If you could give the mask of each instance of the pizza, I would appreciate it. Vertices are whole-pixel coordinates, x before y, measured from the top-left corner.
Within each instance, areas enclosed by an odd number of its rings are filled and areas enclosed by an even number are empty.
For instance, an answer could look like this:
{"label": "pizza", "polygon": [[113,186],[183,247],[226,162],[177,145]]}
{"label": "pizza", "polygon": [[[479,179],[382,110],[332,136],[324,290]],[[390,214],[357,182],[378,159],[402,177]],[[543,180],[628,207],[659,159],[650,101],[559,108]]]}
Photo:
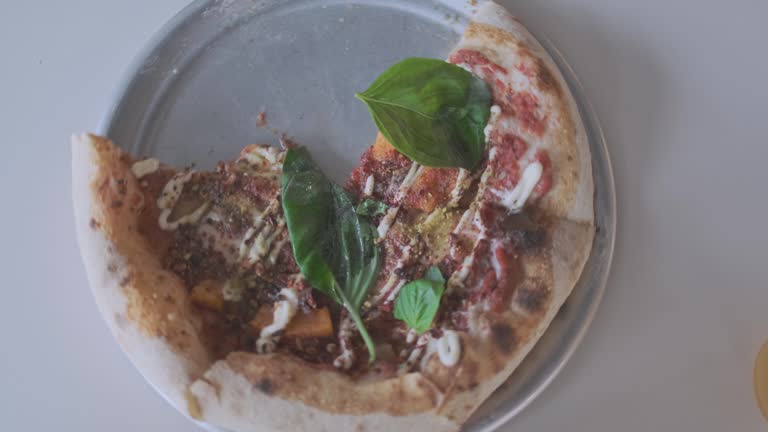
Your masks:
{"label": "pizza", "polygon": [[491,108],[481,130],[482,150],[473,166],[426,166],[396,146],[396,137],[381,132],[342,187],[325,181],[302,148],[249,145],[235,158],[209,171],[173,168],[154,159],[134,158],[104,137],[84,133],[73,138],[73,191],[79,243],[93,294],[115,337],[142,374],[179,410],[198,421],[235,431],[312,430],[457,430],[516,368],[544,332],[578,280],[590,252],[595,231],[591,158],[584,128],[569,88],[546,51],[508,11],[490,1],[483,4],[447,60],[485,83]]}

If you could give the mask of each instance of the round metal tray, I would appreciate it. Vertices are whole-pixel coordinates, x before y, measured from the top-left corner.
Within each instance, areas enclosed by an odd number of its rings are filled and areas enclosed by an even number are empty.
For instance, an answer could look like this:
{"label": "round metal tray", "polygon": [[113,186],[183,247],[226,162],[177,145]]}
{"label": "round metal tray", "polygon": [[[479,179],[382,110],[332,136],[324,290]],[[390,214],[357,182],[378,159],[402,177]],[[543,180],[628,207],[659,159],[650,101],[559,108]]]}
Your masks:
{"label": "round metal tray", "polygon": [[[312,151],[322,168],[338,181],[343,181],[377,132],[364,106],[352,96],[366,88],[383,69],[408,56],[444,58],[464,30],[473,8],[466,0],[266,0],[194,1],[163,27],[136,62],[114,99],[114,104],[98,130],[134,154],[154,156],[180,166],[194,164],[204,168],[233,157],[248,143],[278,143],[275,131],[257,127],[257,115],[264,110],[271,130],[283,131]],[[597,233],[591,255],[579,283],[547,331],[516,372],[482,405],[465,426],[465,431],[493,431],[517,414],[534,399],[558,373],[581,340],[597,308],[604,290],[613,252],[616,217],[614,185],[608,153],[600,125],[572,69],[548,39],[538,37],[562,71],[576,99],[587,130],[593,158]]]}

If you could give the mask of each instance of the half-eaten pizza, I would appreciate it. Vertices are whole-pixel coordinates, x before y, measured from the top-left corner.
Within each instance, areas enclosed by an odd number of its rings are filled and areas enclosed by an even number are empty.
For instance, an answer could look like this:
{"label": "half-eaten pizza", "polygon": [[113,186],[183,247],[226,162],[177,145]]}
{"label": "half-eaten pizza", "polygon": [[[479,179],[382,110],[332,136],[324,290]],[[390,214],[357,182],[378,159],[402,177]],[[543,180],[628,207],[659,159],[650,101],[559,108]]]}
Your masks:
{"label": "half-eaten pizza", "polygon": [[503,8],[491,2],[483,4],[447,61],[411,57],[393,66],[357,97],[366,104],[380,132],[344,185],[333,184],[314,163],[306,147],[249,145],[234,160],[219,163],[215,170],[176,169],[152,159],[139,159],[125,153],[106,138],[87,134],[73,137],[73,185],[79,243],[95,298],[117,340],[144,376],[178,409],[197,420],[233,431],[457,430],[486,398],[513,372],[546,329],[580,277],[594,237],[593,182],[589,147],[575,102],[557,67],[536,40]]}

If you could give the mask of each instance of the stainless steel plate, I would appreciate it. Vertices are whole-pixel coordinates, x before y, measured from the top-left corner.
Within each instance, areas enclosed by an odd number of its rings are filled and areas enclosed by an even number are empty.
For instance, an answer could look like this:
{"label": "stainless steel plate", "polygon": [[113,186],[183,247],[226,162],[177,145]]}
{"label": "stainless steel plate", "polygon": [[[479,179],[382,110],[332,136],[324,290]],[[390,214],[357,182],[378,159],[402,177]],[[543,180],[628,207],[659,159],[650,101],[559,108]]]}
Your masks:
{"label": "stainless steel plate", "polygon": [[[216,161],[233,158],[246,143],[277,143],[277,135],[256,125],[258,113],[265,110],[270,128],[289,133],[295,140],[309,147],[323,168],[338,181],[344,180],[375,135],[375,127],[362,103],[353,98],[354,92],[364,90],[381,71],[402,58],[412,56],[444,58],[466,26],[472,7],[464,0],[266,0],[195,1],[176,16],[157,35],[135,65],[99,130],[136,155],[151,155],[173,164],[211,167]],[[616,213],[613,179],[607,149],[597,120],[573,72],[558,51],[545,39],[539,38],[562,70],[575,96],[587,128],[592,154],[596,189],[595,210],[598,229],[592,253],[580,281],[548,330],[514,375],[476,412],[464,429],[468,431],[493,431],[525,408],[557,374],[581,340],[595,312],[604,290],[613,251]]]}

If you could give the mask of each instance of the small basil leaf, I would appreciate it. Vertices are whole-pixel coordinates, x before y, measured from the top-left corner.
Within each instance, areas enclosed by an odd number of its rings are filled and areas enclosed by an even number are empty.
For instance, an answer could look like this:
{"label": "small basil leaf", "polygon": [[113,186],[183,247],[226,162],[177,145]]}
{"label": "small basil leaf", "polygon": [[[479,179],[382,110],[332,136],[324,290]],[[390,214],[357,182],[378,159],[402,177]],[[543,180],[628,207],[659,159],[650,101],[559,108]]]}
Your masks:
{"label": "small basil leaf", "polygon": [[492,99],[490,91],[485,82],[462,68],[440,60],[423,58],[409,58],[392,66],[378,77],[365,92],[355,95],[368,106],[371,115],[379,130],[396,149],[414,161],[426,166],[439,167],[459,167],[471,169],[479,163],[483,156],[485,145],[484,129],[489,119]]}
{"label": "small basil leaf", "polygon": [[287,150],[283,166],[281,199],[289,235],[295,259],[302,273],[313,286],[347,309],[368,348],[371,362],[375,360],[375,350],[371,339],[362,322],[359,311],[369,289],[375,280],[380,263],[379,247],[375,244],[376,229],[358,215],[348,194],[339,186],[330,181],[312,161],[305,148]]}
{"label": "small basil leaf", "polygon": [[445,282],[443,277],[438,268],[433,266],[425,274],[425,278],[412,281],[402,287],[395,301],[394,317],[407,323],[409,327],[413,329],[420,334],[428,330],[431,326],[440,304],[441,297],[445,288]]}
{"label": "small basil leaf", "polygon": [[445,281],[438,267],[432,266],[425,271],[424,279],[431,281],[440,283],[444,283]]}
{"label": "small basil leaf", "polygon": [[356,209],[357,214],[370,217],[376,216],[384,214],[388,210],[388,206],[384,203],[380,201],[372,199],[366,199],[359,203]]}

